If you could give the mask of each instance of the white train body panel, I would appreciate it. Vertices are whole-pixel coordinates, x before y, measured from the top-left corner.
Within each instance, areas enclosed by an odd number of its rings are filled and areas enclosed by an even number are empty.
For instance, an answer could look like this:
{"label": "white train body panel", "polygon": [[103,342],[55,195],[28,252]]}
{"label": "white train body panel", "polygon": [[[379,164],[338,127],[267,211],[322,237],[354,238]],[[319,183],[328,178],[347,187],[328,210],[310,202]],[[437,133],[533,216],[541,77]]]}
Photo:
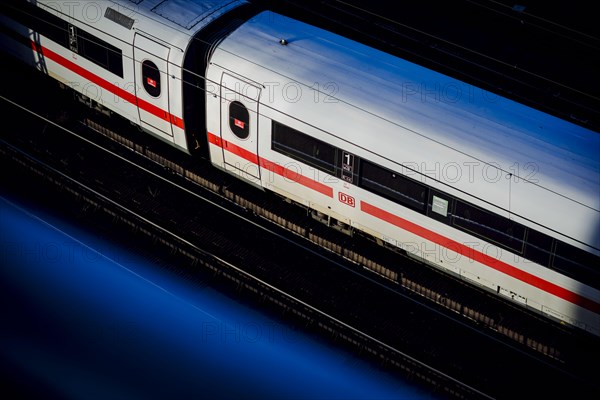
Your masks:
{"label": "white train body panel", "polygon": [[[258,109],[258,153],[253,157],[238,152],[234,169],[223,165],[223,153],[234,152],[240,141],[212,143],[211,155],[214,162],[246,179],[367,232],[426,260],[432,264],[544,313],[600,335],[600,291],[528,260],[503,248],[433,219],[272,149],[272,120],[280,123],[356,156],[409,177],[452,196],[597,255],[600,247],[600,135],[543,113],[316,28],[270,13],[262,13],[229,35],[214,53],[207,75],[216,83],[224,73],[232,73],[262,88]],[[228,99],[220,99],[215,87],[213,100],[207,108],[209,114],[223,113]],[[228,128],[222,115],[213,121],[208,130],[217,136]],[[244,173],[259,166],[261,179]],[[567,300],[573,293],[585,299],[573,302]],[[339,200],[351,198],[353,206]],[[280,45],[279,39],[287,39],[288,45]]]}
{"label": "white train body panel", "polygon": [[[43,56],[35,50],[24,51],[22,46],[15,46],[17,55],[95,102],[139,125],[150,133],[186,152],[187,145],[183,120],[182,67],[185,52],[191,39],[196,32],[223,14],[245,2],[234,0],[209,1],[151,0],[136,2],[118,0],[110,1],[41,1],[34,2],[39,8],[64,21],[78,31],[83,31],[93,36],[93,40],[102,40],[101,47],[107,43],[122,52],[122,77],[81,56],[78,52],[55,42],[47,37],[25,32],[37,46]],[[156,97],[144,90],[145,77],[142,73],[142,63],[147,60],[152,61],[160,72],[160,78],[148,81],[161,89]],[[131,22],[131,27],[106,18],[107,7],[113,10],[124,23]],[[3,20],[8,25],[15,25],[11,21]],[[82,44],[79,37],[79,51]]]}

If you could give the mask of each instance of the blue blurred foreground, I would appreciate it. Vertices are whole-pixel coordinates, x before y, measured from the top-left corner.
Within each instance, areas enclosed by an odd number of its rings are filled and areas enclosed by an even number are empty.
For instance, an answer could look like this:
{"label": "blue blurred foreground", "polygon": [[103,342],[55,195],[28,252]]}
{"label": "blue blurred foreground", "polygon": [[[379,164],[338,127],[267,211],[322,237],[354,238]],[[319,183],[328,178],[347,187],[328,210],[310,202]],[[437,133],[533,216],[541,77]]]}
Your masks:
{"label": "blue blurred foreground", "polygon": [[239,399],[243,398],[278,399],[426,399],[431,395],[383,373],[353,355],[325,345],[314,338],[296,331],[208,287],[193,286],[180,281],[144,258],[110,243],[47,212],[17,203],[7,197],[0,197],[0,286],[2,314],[0,350],[2,386],[16,389],[25,397],[77,399]]}

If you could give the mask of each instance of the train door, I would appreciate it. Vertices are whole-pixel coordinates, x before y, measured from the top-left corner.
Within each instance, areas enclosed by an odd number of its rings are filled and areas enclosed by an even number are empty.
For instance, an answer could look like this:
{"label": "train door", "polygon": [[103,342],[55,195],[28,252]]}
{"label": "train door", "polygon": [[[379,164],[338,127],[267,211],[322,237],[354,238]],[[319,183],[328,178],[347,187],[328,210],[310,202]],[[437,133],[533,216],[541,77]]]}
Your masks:
{"label": "train door", "polygon": [[223,157],[227,168],[237,170],[260,180],[260,170],[258,160],[258,103],[261,91],[260,87],[224,73],[221,82],[221,138],[223,142]]}
{"label": "train door", "polygon": [[173,136],[172,128],[170,123],[168,66],[169,48],[136,32],[134,44],[135,78],[136,82],[135,87],[141,127],[171,136]]}

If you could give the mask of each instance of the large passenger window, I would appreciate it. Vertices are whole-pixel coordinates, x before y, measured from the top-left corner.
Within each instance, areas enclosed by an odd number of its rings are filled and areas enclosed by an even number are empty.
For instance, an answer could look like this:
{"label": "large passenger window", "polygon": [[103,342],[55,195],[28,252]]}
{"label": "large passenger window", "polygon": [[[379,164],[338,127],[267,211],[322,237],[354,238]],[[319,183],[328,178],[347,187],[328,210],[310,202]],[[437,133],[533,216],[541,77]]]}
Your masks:
{"label": "large passenger window", "polygon": [[556,241],[555,253],[553,257],[552,266],[554,269],[567,275],[576,277],[591,286],[600,289],[600,280],[598,271],[600,263],[600,257],[573,246],[564,242]]}
{"label": "large passenger window", "polygon": [[461,201],[456,201],[456,210],[453,221],[454,225],[475,235],[496,243],[512,250],[517,253],[521,254],[523,250],[523,243],[525,231],[525,227],[506,218],[465,203]]}
{"label": "large passenger window", "polygon": [[123,77],[123,72],[122,51],[116,47],[82,30],[78,30],[78,34],[79,54],[89,60],[113,73],[119,77]]}
{"label": "large passenger window", "polygon": [[335,172],[335,162],[336,148],[326,143],[298,131],[275,121],[272,122],[272,149],[318,169],[333,175]]}
{"label": "large passenger window", "polygon": [[[20,2],[19,7],[13,6],[3,7],[1,12],[5,12],[16,21],[45,37],[104,68],[122,78],[123,74],[123,57],[120,49],[73,25],[53,14],[31,3]],[[23,37],[26,45],[30,45],[28,37]]]}
{"label": "large passenger window", "polygon": [[[64,47],[69,49],[68,23],[57,16],[46,11],[37,6],[32,3],[22,2],[17,6],[15,2],[2,2],[0,6],[0,13],[5,14],[19,23],[46,37],[51,40]],[[31,38],[27,37],[27,46]]]}
{"label": "large passenger window", "polygon": [[415,181],[388,169],[384,168],[363,159],[361,165],[361,169],[360,186],[372,192],[402,204],[418,211],[423,212],[425,209],[427,198],[427,187]]}
{"label": "large passenger window", "polygon": [[525,258],[547,267],[549,264],[552,246],[553,241],[551,237],[532,229],[528,229],[526,244],[524,251]]}

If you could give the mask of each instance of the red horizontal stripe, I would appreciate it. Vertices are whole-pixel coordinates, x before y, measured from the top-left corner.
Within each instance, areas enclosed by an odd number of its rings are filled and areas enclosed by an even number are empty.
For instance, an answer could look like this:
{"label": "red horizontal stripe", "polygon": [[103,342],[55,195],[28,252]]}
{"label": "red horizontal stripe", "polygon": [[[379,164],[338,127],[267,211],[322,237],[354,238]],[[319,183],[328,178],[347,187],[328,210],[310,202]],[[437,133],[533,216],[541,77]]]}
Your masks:
{"label": "red horizontal stripe", "polygon": [[232,143],[221,139],[220,137],[212,133],[208,133],[208,142],[224,149],[266,169],[286,178],[325,195],[329,197],[333,197],[333,189],[330,187],[307,177],[298,172],[286,168],[280,165],[258,156],[255,154]]}
{"label": "red horizontal stripe", "polygon": [[[228,141],[220,139],[219,141],[223,149],[244,159],[257,165],[259,164],[259,157],[254,153],[247,150]],[[213,134],[208,134],[211,135]]]}
{"label": "red horizontal stripe", "polygon": [[208,142],[222,148],[222,142],[220,137],[216,135],[209,132],[207,134],[208,138]]}
{"label": "red horizontal stripe", "polygon": [[[41,47],[41,51],[44,57],[50,59],[104,89],[150,113],[184,130],[183,120],[175,115],[171,114],[156,106],[144,100],[139,98],[116,85],[96,75],[91,72],[45,47]],[[30,43],[33,50],[40,52],[40,48],[32,40]]]}
{"label": "red horizontal stripe", "polygon": [[368,214],[437,244],[496,270],[563,299],[572,303],[590,310],[596,313],[600,313],[600,304],[571,291],[526,272],[477,250],[432,231],[363,201],[361,201],[361,210]]}
{"label": "red horizontal stripe", "polygon": [[273,172],[285,178],[296,182],[302,185],[318,192],[326,196],[333,198],[333,189],[330,187],[312,179],[306,177],[300,173],[286,168],[280,165],[267,160],[260,157],[261,167]]}
{"label": "red horizontal stripe", "polygon": [[208,135],[208,139],[209,143],[211,143],[245,159],[257,165],[259,164],[258,157],[257,155],[249,151],[230,142],[223,140],[219,137],[209,132]]}

